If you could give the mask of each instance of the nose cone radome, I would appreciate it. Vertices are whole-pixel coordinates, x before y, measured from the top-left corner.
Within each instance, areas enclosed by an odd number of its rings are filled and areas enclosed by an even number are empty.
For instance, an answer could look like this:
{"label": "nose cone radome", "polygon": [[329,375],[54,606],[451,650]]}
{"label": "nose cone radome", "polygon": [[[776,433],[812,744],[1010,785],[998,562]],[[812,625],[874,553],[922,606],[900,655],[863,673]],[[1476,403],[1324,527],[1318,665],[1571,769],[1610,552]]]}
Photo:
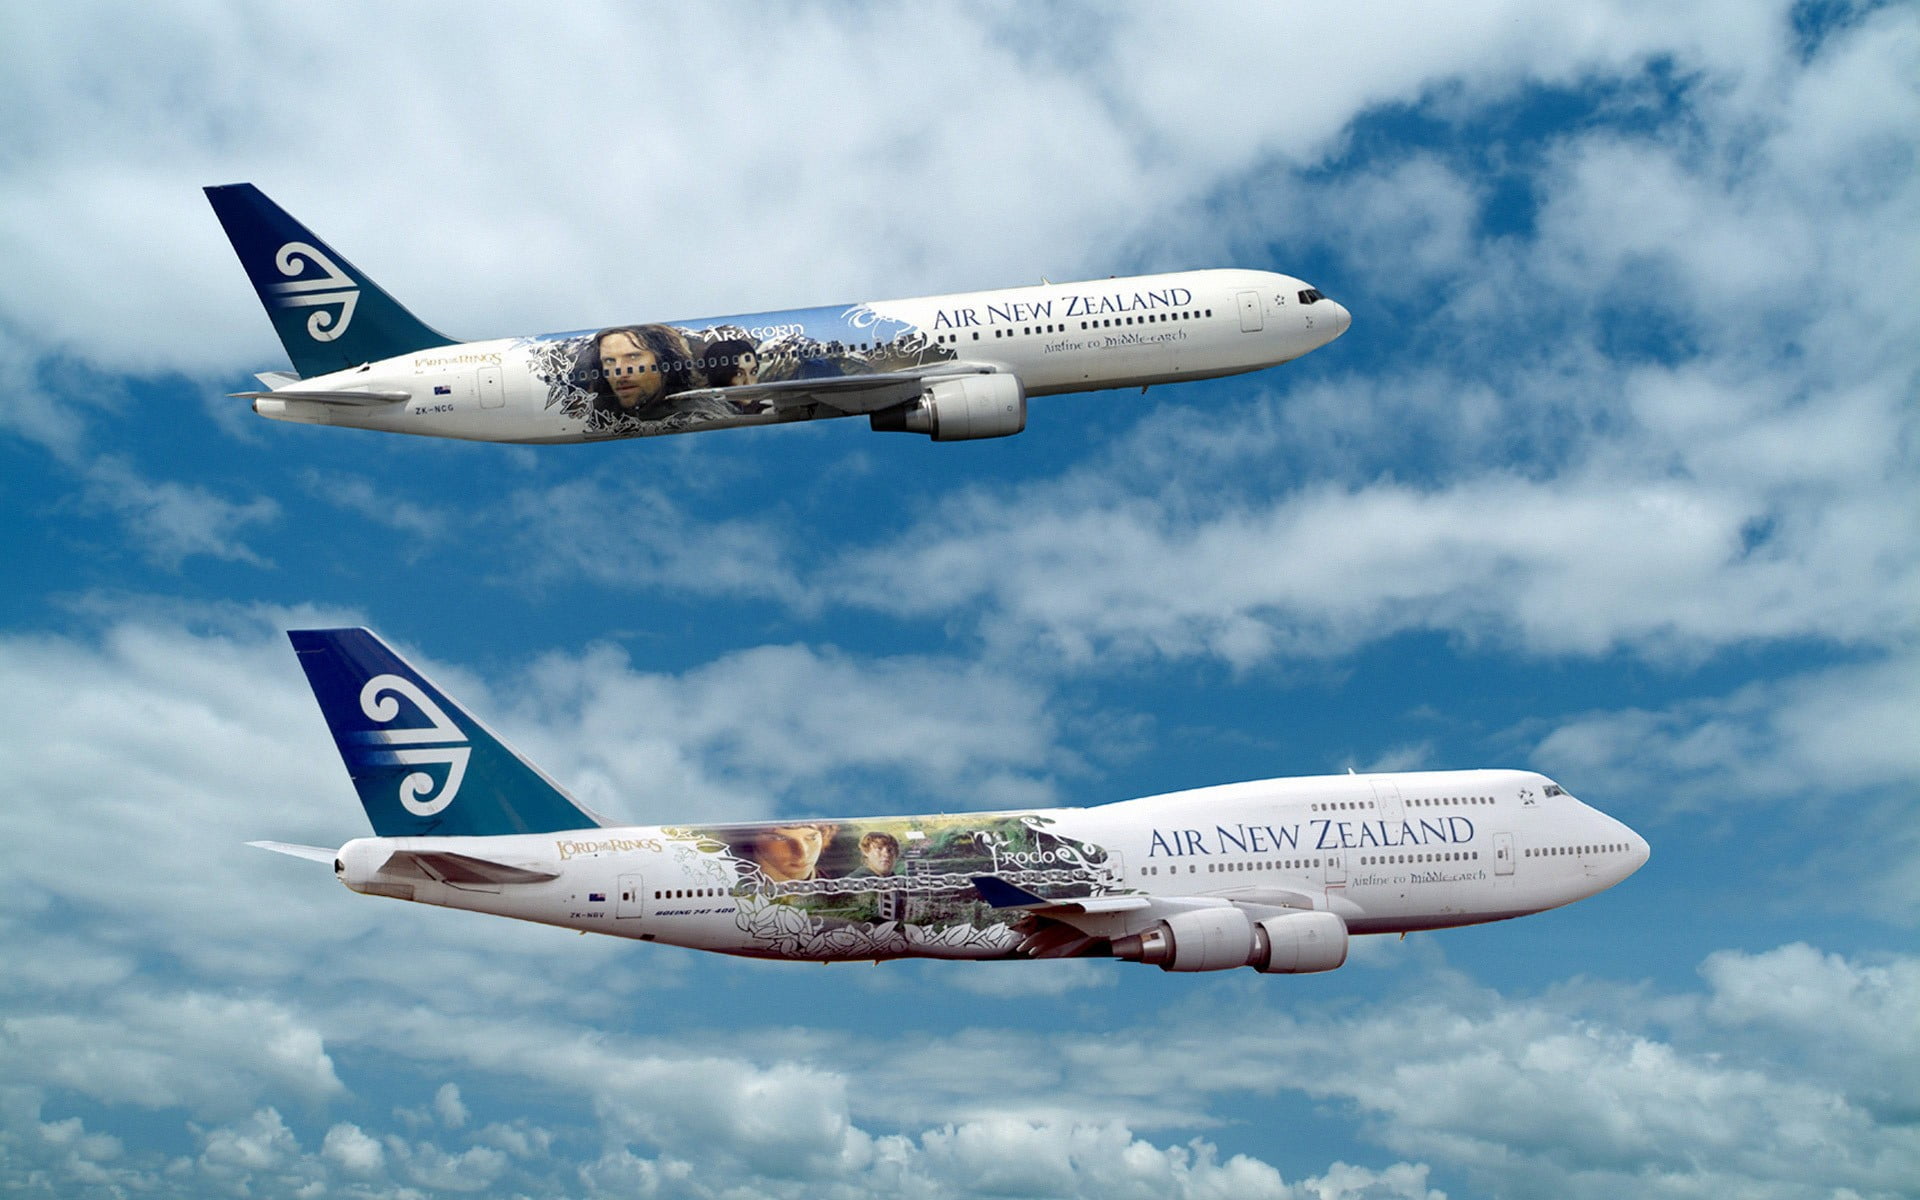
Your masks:
{"label": "nose cone radome", "polygon": [[1606,879],[1605,886],[1610,887],[1628,878],[1648,862],[1650,855],[1650,844],[1641,836],[1621,822],[1608,817],[1611,828],[1608,835],[1625,848],[1609,856],[1613,861],[1608,865],[1612,868],[1604,872]]}
{"label": "nose cone radome", "polygon": [[1351,326],[1351,313],[1342,305],[1335,301],[1328,301],[1332,309],[1333,332],[1329,341],[1337,338],[1345,333]]}

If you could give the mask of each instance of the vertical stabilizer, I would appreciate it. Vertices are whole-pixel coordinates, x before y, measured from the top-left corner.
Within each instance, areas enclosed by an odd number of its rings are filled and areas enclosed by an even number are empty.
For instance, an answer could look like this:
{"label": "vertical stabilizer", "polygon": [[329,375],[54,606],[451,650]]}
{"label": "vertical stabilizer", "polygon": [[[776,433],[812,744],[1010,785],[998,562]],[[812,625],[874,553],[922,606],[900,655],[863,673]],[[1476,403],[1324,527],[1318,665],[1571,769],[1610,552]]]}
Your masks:
{"label": "vertical stabilizer", "polygon": [[289,630],[289,637],[377,836],[483,836],[576,830],[605,824],[493,734],[368,629]]}
{"label": "vertical stabilizer", "polygon": [[204,189],[300,377],[311,377],[427,348],[455,344],[424,324],[350,263],[253,186],[243,182]]}

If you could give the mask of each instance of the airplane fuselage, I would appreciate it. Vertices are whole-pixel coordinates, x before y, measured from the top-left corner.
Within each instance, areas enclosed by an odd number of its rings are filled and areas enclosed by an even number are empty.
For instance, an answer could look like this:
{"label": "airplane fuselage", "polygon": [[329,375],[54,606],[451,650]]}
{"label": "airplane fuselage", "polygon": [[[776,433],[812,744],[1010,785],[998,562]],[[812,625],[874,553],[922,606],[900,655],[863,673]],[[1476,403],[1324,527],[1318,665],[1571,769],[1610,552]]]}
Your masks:
{"label": "airplane fuselage", "polygon": [[[922,428],[885,422],[883,411],[956,400],[939,390],[967,377],[1001,377],[1010,393],[991,397],[1000,412],[970,434],[950,421],[945,437],[996,436],[1024,425],[1026,396],[1162,384],[1255,371],[1290,361],[1338,337],[1351,321],[1347,311],[1297,278],[1266,271],[1218,269],[645,324],[436,346],[297,381],[288,376],[275,390],[370,398],[346,403],[255,395],[255,411],[276,419],[464,439],[528,443],[566,443],[866,414],[881,428]],[[1018,395],[1017,425],[1009,407]]]}
{"label": "airplane fuselage", "polygon": [[[1479,770],[1277,779],[1207,788],[1087,808],[716,825],[608,827],[503,838],[361,838],[341,848],[335,872],[353,890],[605,934],[731,954],[814,960],[867,960],[910,956],[979,959],[1099,952],[1138,958],[1138,939],[1166,922],[1230,919],[1235,929],[1275,916],[1330,913],[1351,933],[1393,933],[1497,921],[1564,905],[1611,887],[1645,863],[1648,845],[1631,830],[1530,771]],[[992,904],[1000,883],[1029,893],[1026,909]]]}

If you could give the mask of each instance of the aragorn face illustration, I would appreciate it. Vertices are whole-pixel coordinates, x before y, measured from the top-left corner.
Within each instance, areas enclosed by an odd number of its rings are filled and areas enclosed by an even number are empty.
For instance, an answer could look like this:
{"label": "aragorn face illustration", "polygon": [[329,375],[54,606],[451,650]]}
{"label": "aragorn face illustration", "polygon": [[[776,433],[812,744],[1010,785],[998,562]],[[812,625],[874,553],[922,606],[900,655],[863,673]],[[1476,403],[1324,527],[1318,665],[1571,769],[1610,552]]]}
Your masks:
{"label": "aragorn face illustration", "polygon": [[658,398],[664,386],[664,377],[658,369],[658,359],[656,353],[640,344],[633,334],[622,331],[606,334],[599,340],[598,349],[602,369],[607,373],[609,387],[623,408],[632,409],[642,407]]}

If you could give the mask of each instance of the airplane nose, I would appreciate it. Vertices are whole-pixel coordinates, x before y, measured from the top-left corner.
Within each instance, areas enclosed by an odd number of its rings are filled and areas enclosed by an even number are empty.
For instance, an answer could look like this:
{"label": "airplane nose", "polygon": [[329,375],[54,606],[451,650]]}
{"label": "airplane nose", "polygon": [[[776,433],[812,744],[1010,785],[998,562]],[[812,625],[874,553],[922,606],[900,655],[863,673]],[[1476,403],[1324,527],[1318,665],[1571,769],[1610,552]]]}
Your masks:
{"label": "airplane nose", "polygon": [[1333,325],[1334,327],[1333,338],[1337,338],[1345,333],[1351,325],[1351,314],[1345,307],[1337,302],[1328,301],[1332,306]]}
{"label": "airplane nose", "polygon": [[1615,835],[1625,848],[1625,853],[1616,862],[1617,877],[1611,882],[1619,882],[1634,874],[1650,860],[1650,845],[1643,837],[1620,821],[1608,818],[1616,831]]}

